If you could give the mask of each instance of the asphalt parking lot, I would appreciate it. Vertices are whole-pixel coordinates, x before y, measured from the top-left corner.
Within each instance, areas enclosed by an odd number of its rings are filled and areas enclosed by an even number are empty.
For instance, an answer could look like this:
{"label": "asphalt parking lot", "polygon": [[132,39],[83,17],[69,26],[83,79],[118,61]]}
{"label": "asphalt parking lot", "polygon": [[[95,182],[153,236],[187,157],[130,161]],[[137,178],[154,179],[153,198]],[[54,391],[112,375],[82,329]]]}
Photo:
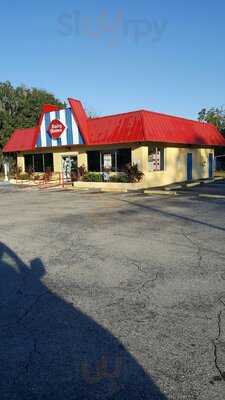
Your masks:
{"label": "asphalt parking lot", "polygon": [[199,199],[192,191],[177,197],[146,196],[142,194],[101,194],[85,192],[53,191],[42,191],[16,188],[2,185],[0,189],[0,238],[1,242],[0,251],[0,400],[53,399],[98,399],[225,400],[225,199]]}
{"label": "asphalt parking lot", "polygon": [[225,180],[221,180],[223,181],[216,181],[212,183],[202,183],[201,185],[189,188],[188,188],[187,192],[195,194],[203,194],[217,196],[224,196],[225,198]]}

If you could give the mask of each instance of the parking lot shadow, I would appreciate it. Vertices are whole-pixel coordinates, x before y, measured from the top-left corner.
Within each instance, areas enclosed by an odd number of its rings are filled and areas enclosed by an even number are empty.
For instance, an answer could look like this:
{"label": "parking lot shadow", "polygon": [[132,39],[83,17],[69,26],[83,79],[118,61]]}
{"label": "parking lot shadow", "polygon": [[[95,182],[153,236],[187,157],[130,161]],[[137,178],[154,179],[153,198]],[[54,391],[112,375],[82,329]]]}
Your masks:
{"label": "parking lot shadow", "polygon": [[167,400],[165,396],[137,361],[111,333],[97,323],[93,319],[58,296],[41,281],[45,273],[45,267],[40,259],[34,259],[28,267],[10,248],[0,242],[0,400],[20,400],[35,399],[54,400],[71,399],[76,400],[112,399],[116,400],[125,399]]}

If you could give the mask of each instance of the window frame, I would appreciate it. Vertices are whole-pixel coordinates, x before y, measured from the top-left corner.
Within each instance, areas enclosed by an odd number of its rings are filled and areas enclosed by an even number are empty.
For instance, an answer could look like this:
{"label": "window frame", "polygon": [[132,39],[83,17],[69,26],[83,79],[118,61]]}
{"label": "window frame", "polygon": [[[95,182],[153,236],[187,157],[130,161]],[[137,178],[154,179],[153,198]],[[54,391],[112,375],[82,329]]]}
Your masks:
{"label": "window frame", "polygon": [[[91,152],[98,154],[99,160],[99,171],[92,171],[89,167],[89,160],[88,163],[88,170],[91,172],[98,172],[103,173],[104,171],[104,155],[108,155],[111,154],[112,158],[112,167],[110,171],[110,172],[114,173],[118,173],[123,172],[123,168],[125,167],[125,165],[132,162],[132,149],[130,148],[123,148],[119,149],[109,149],[88,151],[88,156]],[[124,150],[128,150],[129,152],[129,162],[127,162],[124,166],[119,168],[120,161],[120,157],[119,153],[123,151]]]}
{"label": "window frame", "polygon": [[[29,153],[24,155],[25,168],[25,172],[28,172],[28,168],[30,167],[32,168],[34,173],[45,173],[48,167],[52,170],[50,171],[54,172],[54,160],[53,153]],[[35,165],[37,165],[37,161],[35,161],[35,156],[43,156],[41,157],[42,161],[42,170],[36,170]],[[46,166],[47,165],[45,164],[50,164],[46,162],[45,157],[51,155],[52,159],[52,166],[50,167],[48,165],[46,169]],[[27,166],[26,163],[26,157],[30,157],[31,163],[31,165]],[[40,163],[40,160],[39,161]]]}
{"label": "window frame", "polygon": [[[166,151],[165,147],[159,146],[148,146],[148,172],[151,173],[158,172],[162,172],[166,170],[165,159],[165,155]],[[150,156],[152,154],[153,157],[151,162],[150,160]],[[150,163],[152,163],[153,165],[152,169],[151,167],[150,169]],[[155,167],[154,169],[154,162],[155,163]],[[159,156],[159,161],[158,158],[158,154]],[[150,150],[151,152],[151,154],[150,155]]]}

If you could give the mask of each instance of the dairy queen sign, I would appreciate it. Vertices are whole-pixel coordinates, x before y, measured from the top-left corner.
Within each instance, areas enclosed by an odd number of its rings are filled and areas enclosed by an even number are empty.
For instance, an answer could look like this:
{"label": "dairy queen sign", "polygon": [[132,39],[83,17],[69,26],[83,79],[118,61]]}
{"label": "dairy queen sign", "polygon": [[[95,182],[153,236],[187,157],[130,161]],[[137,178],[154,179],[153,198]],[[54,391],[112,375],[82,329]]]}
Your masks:
{"label": "dairy queen sign", "polygon": [[56,119],[50,123],[48,130],[49,133],[53,139],[57,139],[61,136],[65,129],[65,127],[62,123],[62,122]]}

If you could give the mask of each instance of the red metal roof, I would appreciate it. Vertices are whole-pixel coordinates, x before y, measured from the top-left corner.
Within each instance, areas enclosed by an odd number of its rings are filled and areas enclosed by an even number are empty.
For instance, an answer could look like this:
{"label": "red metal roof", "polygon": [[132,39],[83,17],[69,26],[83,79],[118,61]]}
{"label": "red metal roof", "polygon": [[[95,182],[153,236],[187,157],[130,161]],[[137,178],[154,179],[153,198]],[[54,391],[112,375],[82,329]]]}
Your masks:
{"label": "red metal roof", "polygon": [[55,105],[48,104],[44,104],[42,107],[42,110],[38,121],[38,125],[41,126],[42,121],[44,114],[52,111],[59,111],[60,109],[61,108]]}
{"label": "red metal roof", "polygon": [[[190,145],[221,146],[225,146],[225,139],[214,125],[158,113],[143,110],[120,114],[90,119],[87,116],[81,102],[77,100],[69,98],[69,102],[78,126],[83,137],[86,145],[103,145],[124,143],[137,142],[151,142]],[[36,128],[16,130],[11,137],[2,151],[7,152],[28,151],[35,149],[41,122],[45,112],[49,111],[58,110],[58,106],[44,105]]]}
{"label": "red metal roof", "polygon": [[138,142],[156,142],[176,144],[193,145],[225,146],[225,139],[215,126],[210,124],[200,122],[153,112],[142,110],[128,113],[96,118],[88,120],[89,133],[92,145],[101,145],[117,143]]}
{"label": "red metal roof", "polygon": [[89,144],[90,142],[89,132],[88,127],[88,118],[82,104],[79,100],[74,100],[76,99],[69,98],[68,100],[72,110],[74,117],[82,135],[84,139],[85,144]]}
{"label": "red metal roof", "polygon": [[145,140],[144,135],[144,131],[142,118],[141,111],[104,117],[89,119],[88,124],[91,141],[91,145],[104,144],[120,143],[133,142],[141,142]]}
{"label": "red metal roof", "polygon": [[60,109],[58,106],[48,104],[44,104],[42,108],[40,116],[38,120],[37,126],[32,128],[20,129],[15,130],[6,144],[3,149],[3,152],[7,153],[11,152],[26,151],[34,150],[37,142],[39,132],[43,117],[46,112],[57,111]]}
{"label": "red metal roof", "polygon": [[225,144],[225,138],[214,125],[193,120],[157,113],[156,112],[142,111],[145,136],[145,140],[179,144],[195,145],[224,146]]}
{"label": "red metal roof", "polygon": [[33,128],[23,129],[14,131],[14,132],[8,141],[3,150],[3,152],[12,152],[25,151],[29,151],[35,148],[35,146],[37,139],[38,131],[39,127],[35,127]]}

